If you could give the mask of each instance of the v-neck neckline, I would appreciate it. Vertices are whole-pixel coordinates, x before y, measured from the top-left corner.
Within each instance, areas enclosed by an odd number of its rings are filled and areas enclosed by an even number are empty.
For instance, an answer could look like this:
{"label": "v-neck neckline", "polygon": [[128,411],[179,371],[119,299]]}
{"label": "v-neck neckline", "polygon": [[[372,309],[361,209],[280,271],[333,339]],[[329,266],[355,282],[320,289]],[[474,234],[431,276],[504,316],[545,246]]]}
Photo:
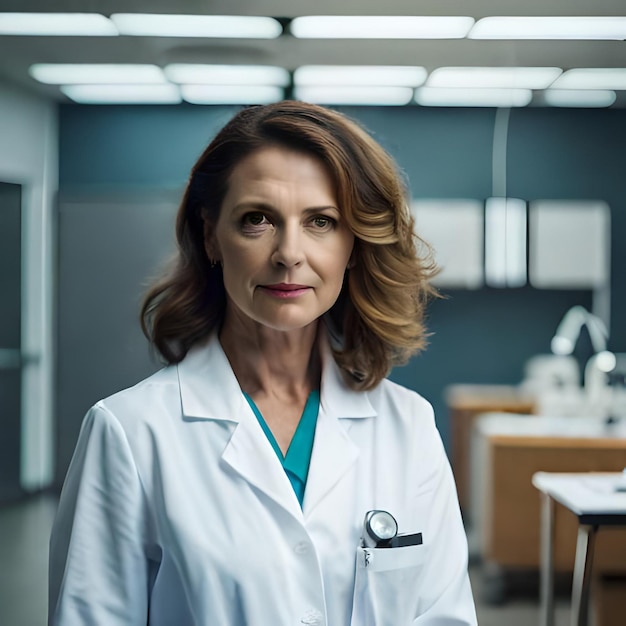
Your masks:
{"label": "v-neck neckline", "polygon": [[260,411],[250,396],[244,392],[243,393],[256,418],[277,456],[301,506],[303,505],[305,491],[312,454],[320,402],[320,392],[316,390],[309,395],[298,425],[285,455],[284,456]]}
{"label": "v-neck neckline", "polygon": [[[284,455],[265,419],[253,399],[245,392],[242,393],[248,402],[271,445],[285,469],[289,469],[294,472],[293,462],[302,457],[302,455],[306,455],[307,449],[310,450],[319,408],[320,396],[318,390],[313,390],[309,395],[295,431],[287,450]],[[308,455],[310,458],[310,451]]]}

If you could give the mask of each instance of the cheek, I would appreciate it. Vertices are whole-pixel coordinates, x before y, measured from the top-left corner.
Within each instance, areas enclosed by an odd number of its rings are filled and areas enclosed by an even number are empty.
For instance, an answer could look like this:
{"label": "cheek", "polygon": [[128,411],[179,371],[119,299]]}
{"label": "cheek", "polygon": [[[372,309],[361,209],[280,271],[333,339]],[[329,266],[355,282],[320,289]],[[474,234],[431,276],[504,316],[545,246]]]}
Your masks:
{"label": "cheek", "polygon": [[342,273],[346,269],[354,251],[355,239],[352,233],[345,233],[337,246],[335,258],[342,269]]}
{"label": "cheek", "polygon": [[323,267],[329,280],[340,283],[343,281],[344,276],[350,257],[350,252],[344,247],[338,248],[328,251],[323,260]]}
{"label": "cheek", "polygon": [[339,291],[343,283],[349,260],[349,255],[346,254],[345,249],[341,249],[329,254],[324,260],[325,260],[323,267],[326,275],[326,281]]}
{"label": "cheek", "polygon": [[263,245],[259,242],[247,242],[243,244],[235,242],[225,241],[221,247],[223,267],[225,274],[229,274],[234,279],[245,280],[248,276],[264,266],[267,261],[267,256]]}

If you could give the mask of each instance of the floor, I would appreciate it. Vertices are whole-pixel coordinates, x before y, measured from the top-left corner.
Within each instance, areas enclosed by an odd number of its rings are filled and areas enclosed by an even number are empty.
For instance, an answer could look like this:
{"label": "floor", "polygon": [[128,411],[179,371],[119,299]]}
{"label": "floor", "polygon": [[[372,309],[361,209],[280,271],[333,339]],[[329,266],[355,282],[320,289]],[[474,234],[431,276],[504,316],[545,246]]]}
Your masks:
{"label": "floor", "polygon": [[[41,495],[20,503],[0,508],[0,626],[44,626],[46,622],[47,604],[47,562],[48,538],[56,506],[56,499],[49,495]],[[473,564],[470,570],[480,626],[536,626],[539,622],[537,577],[529,575],[508,580],[507,600],[495,605],[484,601],[493,593],[493,587],[480,564]],[[557,600],[556,626],[567,626],[569,618],[569,607],[566,593],[564,589]]]}
{"label": "floor", "polygon": [[49,495],[42,495],[19,503],[0,508],[0,626],[42,626],[46,624],[47,604],[47,565],[48,539],[56,507],[56,498]]}

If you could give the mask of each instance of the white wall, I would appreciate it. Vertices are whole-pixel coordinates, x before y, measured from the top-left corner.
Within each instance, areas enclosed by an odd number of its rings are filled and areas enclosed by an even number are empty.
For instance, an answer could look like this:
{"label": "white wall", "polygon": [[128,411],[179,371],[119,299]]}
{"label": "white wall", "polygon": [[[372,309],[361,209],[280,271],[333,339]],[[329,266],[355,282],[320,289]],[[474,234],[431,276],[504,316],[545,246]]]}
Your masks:
{"label": "white wall", "polygon": [[58,184],[58,116],[56,103],[39,99],[13,86],[0,81],[0,181],[23,184],[22,205],[22,349],[26,360],[23,370],[22,397],[22,454],[21,477],[22,487],[27,490],[37,490],[51,483],[53,475],[53,363],[53,328],[54,206]]}

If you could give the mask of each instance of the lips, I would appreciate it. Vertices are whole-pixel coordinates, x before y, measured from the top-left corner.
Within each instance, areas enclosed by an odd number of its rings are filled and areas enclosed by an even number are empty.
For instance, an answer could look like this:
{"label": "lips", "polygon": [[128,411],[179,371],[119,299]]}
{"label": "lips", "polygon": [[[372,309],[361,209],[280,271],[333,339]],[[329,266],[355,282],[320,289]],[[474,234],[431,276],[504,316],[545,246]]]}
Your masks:
{"label": "lips", "polygon": [[287,291],[292,291],[306,289],[309,287],[306,285],[279,283],[281,284],[265,285],[264,288],[272,290]]}
{"label": "lips", "polygon": [[264,285],[260,287],[267,293],[275,297],[282,298],[294,298],[304,294],[311,288],[306,285],[295,284],[279,283],[280,284]]}

